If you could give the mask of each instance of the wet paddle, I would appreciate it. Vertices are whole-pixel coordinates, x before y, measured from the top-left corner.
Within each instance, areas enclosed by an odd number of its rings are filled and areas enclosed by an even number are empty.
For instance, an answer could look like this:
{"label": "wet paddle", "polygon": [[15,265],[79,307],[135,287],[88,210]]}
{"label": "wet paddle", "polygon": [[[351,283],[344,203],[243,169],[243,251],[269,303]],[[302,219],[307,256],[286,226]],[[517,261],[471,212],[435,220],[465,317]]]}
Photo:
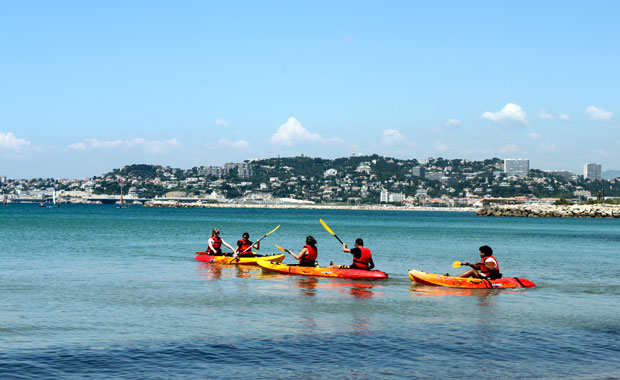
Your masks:
{"label": "wet paddle", "polygon": [[462,265],[464,264],[459,261],[455,261],[452,263],[452,267],[455,268],[462,266],[464,266]]}
{"label": "wet paddle", "polygon": [[342,241],[331,229],[321,218],[320,221],[320,222],[327,231],[331,234],[342,244],[344,244]]}
{"label": "wet paddle", "polygon": [[241,254],[242,254],[252,248],[252,246],[253,246],[277,230],[280,226],[281,225],[279,225],[262,237],[257,240],[257,241],[241,252],[239,252],[237,256],[230,261],[230,264],[234,263],[234,262],[239,260]]}

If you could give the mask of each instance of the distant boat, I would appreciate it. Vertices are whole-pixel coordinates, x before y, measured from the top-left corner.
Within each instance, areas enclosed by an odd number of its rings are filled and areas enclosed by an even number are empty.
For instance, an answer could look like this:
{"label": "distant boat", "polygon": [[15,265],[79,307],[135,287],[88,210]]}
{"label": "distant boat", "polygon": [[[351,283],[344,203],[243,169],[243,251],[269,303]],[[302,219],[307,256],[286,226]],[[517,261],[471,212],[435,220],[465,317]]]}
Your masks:
{"label": "distant boat", "polygon": [[8,202],[7,199],[7,195],[5,194],[3,194],[3,198],[2,202],[4,206],[6,206]]}
{"label": "distant boat", "polygon": [[117,202],[118,204],[117,208],[128,208],[129,206],[123,198],[122,185],[120,187],[120,198],[119,202]]}
{"label": "distant boat", "polygon": [[43,207],[54,208],[60,207],[60,206],[56,201],[56,196],[55,189],[54,187],[52,194],[52,201],[50,204],[48,201],[39,203],[39,207]]}

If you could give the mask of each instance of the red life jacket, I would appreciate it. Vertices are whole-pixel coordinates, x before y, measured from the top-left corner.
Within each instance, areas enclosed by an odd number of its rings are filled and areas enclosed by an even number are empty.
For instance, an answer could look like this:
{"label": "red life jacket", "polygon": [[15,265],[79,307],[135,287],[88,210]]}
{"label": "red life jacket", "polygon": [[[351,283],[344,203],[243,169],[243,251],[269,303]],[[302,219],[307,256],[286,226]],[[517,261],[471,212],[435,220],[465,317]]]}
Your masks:
{"label": "red life jacket", "polygon": [[301,264],[305,261],[306,262],[314,263],[316,260],[318,255],[318,251],[317,248],[309,245],[304,245],[304,248],[308,248],[306,254],[299,259],[300,264]]}
{"label": "red life jacket", "polygon": [[[480,266],[480,272],[483,274],[488,277],[493,273],[499,273],[499,264],[497,259],[493,256],[486,256],[479,262]],[[492,270],[488,268],[484,265],[484,262],[490,258],[496,261],[497,266],[493,269]]]}
{"label": "red life jacket", "polygon": [[353,258],[353,266],[360,268],[367,269],[369,269],[369,265],[371,258],[371,251],[368,249],[363,247],[359,247],[360,251],[361,249],[361,254],[360,258]]}
{"label": "red life jacket", "polygon": [[207,252],[208,253],[221,254],[222,250],[221,252],[222,239],[218,236],[211,236],[211,239],[213,239],[212,245],[215,250],[216,251],[212,251],[210,246],[208,247]]}
{"label": "red life jacket", "polygon": [[[242,240],[238,240],[237,245],[239,248],[239,254],[252,254],[251,246],[254,243],[248,240],[240,239]],[[248,249],[247,250],[247,251],[244,250]]]}

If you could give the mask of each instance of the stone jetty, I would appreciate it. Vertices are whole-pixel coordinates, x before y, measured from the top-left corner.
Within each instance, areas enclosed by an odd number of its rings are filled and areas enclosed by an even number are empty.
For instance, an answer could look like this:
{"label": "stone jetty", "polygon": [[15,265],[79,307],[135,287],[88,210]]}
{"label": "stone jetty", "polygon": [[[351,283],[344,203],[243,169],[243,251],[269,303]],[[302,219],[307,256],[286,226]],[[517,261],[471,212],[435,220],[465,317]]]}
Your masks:
{"label": "stone jetty", "polygon": [[576,218],[620,218],[620,205],[594,204],[590,205],[506,205],[488,206],[477,211],[476,215],[481,216],[503,216],[526,217],[553,217]]}

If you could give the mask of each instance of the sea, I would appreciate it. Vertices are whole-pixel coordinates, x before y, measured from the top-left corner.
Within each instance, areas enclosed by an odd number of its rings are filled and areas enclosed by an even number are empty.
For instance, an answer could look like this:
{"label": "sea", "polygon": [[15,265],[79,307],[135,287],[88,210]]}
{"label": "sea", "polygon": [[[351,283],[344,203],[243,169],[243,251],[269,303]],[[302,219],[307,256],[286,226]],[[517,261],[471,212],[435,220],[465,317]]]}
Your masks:
{"label": "sea", "polygon": [[[38,207],[35,203],[0,205],[0,379],[439,379],[620,379],[620,219],[593,219],[480,217],[468,212],[260,209],[118,208],[112,205],[63,205],[57,208]],[[376,267],[390,275],[384,280],[333,279],[263,273],[258,267],[209,264],[195,261],[195,251],[203,251],[213,227],[221,229],[221,237],[233,246],[245,231],[254,241],[280,225],[279,229],[262,240],[259,254],[279,253],[276,244],[299,253],[308,234],[318,240],[319,264],[350,264],[352,258],[320,223],[320,218],[350,247],[359,236],[371,251]],[[459,275],[465,268],[452,268],[453,261],[477,261],[481,244],[491,246],[505,276],[527,278],[538,285],[529,289],[466,290],[414,285],[408,278],[408,269]],[[295,262],[290,255],[284,262]]]}

